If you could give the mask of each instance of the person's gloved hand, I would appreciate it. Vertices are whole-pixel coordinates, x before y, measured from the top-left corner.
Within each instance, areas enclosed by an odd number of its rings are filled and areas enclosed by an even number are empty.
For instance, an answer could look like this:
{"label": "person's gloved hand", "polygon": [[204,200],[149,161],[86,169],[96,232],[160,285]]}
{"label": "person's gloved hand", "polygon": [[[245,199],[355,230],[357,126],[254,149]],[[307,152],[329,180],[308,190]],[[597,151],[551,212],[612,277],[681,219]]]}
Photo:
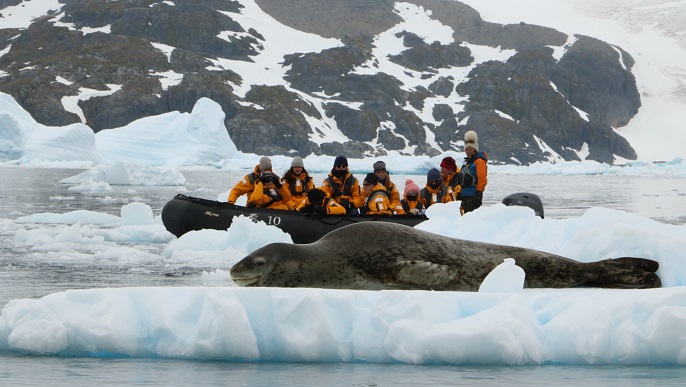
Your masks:
{"label": "person's gloved hand", "polygon": [[338,203],[346,209],[346,212],[355,208],[354,204],[348,199],[341,199],[340,203]]}
{"label": "person's gloved hand", "polygon": [[318,206],[314,208],[314,212],[318,214],[327,214],[327,212],[326,208]]}
{"label": "person's gloved hand", "polygon": [[482,205],[483,199],[483,192],[481,191],[477,191],[474,199],[476,207],[478,207]]}
{"label": "person's gloved hand", "polygon": [[260,182],[261,180],[262,184],[266,184],[270,182],[273,182],[273,177],[274,175],[270,173],[264,173],[260,178]]}
{"label": "person's gloved hand", "polygon": [[313,213],[313,206],[311,205],[305,205],[307,206],[303,206],[300,210],[301,213],[306,214]]}
{"label": "person's gloved hand", "polygon": [[278,189],[282,188],[283,185],[278,177],[279,176],[273,175],[273,182],[277,188]]}

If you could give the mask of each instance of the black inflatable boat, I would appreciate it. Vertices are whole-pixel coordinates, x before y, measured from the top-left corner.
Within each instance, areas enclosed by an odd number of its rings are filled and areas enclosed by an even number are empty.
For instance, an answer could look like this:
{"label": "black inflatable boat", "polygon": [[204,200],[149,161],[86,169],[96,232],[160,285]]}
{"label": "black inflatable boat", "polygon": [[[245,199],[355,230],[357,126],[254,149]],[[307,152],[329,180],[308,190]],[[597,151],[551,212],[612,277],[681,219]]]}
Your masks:
{"label": "black inflatable boat", "polygon": [[398,223],[410,226],[415,226],[428,218],[423,215],[338,215],[304,214],[294,211],[252,208],[178,194],[163,207],[161,215],[163,223],[167,230],[178,237],[192,230],[210,229],[227,230],[231,224],[234,216],[243,215],[250,218],[255,222],[262,221],[269,225],[273,225],[290,234],[294,243],[310,243],[316,241],[328,233],[343,226],[364,221],[378,221]]}
{"label": "black inflatable boat", "polygon": [[[288,211],[269,209],[252,208],[179,194],[164,205],[161,215],[163,223],[167,230],[178,237],[190,231],[205,229],[225,230],[229,228],[234,216],[243,215],[250,218],[255,222],[262,221],[269,225],[273,225],[290,234],[294,243],[310,243],[316,241],[328,233],[349,224],[367,221],[377,221],[398,223],[412,227],[428,219],[425,215],[336,215],[304,214],[294,211]],[[543,217],[543,206],[539,197],[534,194],[521,192],[509,195],[501,202],[508,206],[526,206],[532,208],[537,216]]]}

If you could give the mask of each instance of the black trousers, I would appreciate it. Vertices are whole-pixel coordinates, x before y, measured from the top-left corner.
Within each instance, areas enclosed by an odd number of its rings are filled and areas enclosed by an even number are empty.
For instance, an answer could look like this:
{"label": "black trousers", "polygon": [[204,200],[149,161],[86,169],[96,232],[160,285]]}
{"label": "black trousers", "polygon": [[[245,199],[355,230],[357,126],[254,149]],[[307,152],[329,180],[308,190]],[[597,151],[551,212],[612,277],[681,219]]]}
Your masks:
{"label": "black trousers", "polygon": [[462,203],[462,207],[465,213],[470,212],[478,208],[482,205],[482,199],[478,197],[474,196],[463,196],[461,197]]}

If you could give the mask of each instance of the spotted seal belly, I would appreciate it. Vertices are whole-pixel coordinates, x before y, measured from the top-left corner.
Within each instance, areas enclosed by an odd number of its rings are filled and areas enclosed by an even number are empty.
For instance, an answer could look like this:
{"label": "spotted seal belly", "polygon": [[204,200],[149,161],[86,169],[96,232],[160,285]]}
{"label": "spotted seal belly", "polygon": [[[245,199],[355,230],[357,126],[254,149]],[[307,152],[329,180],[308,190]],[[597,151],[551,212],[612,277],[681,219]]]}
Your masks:
{"label": "spotted seal belly", "polygon": [[231,277],[238,286],[305,287],[378,290],[383,289],[411,289],[476,291],[488,273],[506,258],[512,258],[525,272],[525,288],[560,288],[580,286],[615,288],[650,288],[662,286],[657,273],[658,263],[649,259],[627,257],[584,263],[557,255],[526,248],[470,241],[442,236],[403,225],[384,222],[361,222],[333,231],[314,243],[301,245],[280,243],[269,244],[251,253],[231,268]]}

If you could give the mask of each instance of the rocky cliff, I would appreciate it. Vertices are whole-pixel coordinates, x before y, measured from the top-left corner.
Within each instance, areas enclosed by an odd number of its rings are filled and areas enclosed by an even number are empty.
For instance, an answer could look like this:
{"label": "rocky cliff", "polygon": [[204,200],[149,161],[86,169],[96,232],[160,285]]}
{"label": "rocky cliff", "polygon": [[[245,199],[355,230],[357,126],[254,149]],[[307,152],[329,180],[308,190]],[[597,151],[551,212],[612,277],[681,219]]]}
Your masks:
{"label": "rocky cliff", "polygon": [[[462,134],[470,129],[479,132],[481,149],[487,152],[492,162],[516,164],[585,158],[610,163],[616,158],[636,159],[636,154],[627,141],[612,129],[625,125],[637,112],[641,102],[632,71],[633,59],[622,49],[588,36],[569,36],[549,28],[525,24],[503,25],[484,21],[476,11],[459,2],[439,0],[405,0],[430,17],[432,24],[452,29],[449,41],[427,40],[426,25],[408,23],[397,3],[386,0],[256,0],[265,21],[330,39],[336,43],[323,50],[299,53],[295,48],[272,65],[286,71],[280,82],[249,81],[246,70],[273,41],[265,38],[267,31],[240,23],[250,4],[230,0],[120,1],[92,0],[60,0],[60,8],[48,10],[25,28],[0,28],[0,90],[13,96],[38,122],[55,127],[83,121],[96,131],[123,126],[139,118],[171,111],[189,112],[200,97],[208,97],[219,103],[225,112],[227,129],[238,150],[260,154],[343,154],[354,157],[399,153],[436,155],[449,150],[462,150]],[[22,0],[0,0],[0,15],[22,6]],[[389,54],[382,45],[389,32],[402,46]],[[64,98],[77,97],[81,114],[65,109]],[[98,92],[89,98],[78,98],[86,90]],[[178,82],[165,82],[172,73]]]}

